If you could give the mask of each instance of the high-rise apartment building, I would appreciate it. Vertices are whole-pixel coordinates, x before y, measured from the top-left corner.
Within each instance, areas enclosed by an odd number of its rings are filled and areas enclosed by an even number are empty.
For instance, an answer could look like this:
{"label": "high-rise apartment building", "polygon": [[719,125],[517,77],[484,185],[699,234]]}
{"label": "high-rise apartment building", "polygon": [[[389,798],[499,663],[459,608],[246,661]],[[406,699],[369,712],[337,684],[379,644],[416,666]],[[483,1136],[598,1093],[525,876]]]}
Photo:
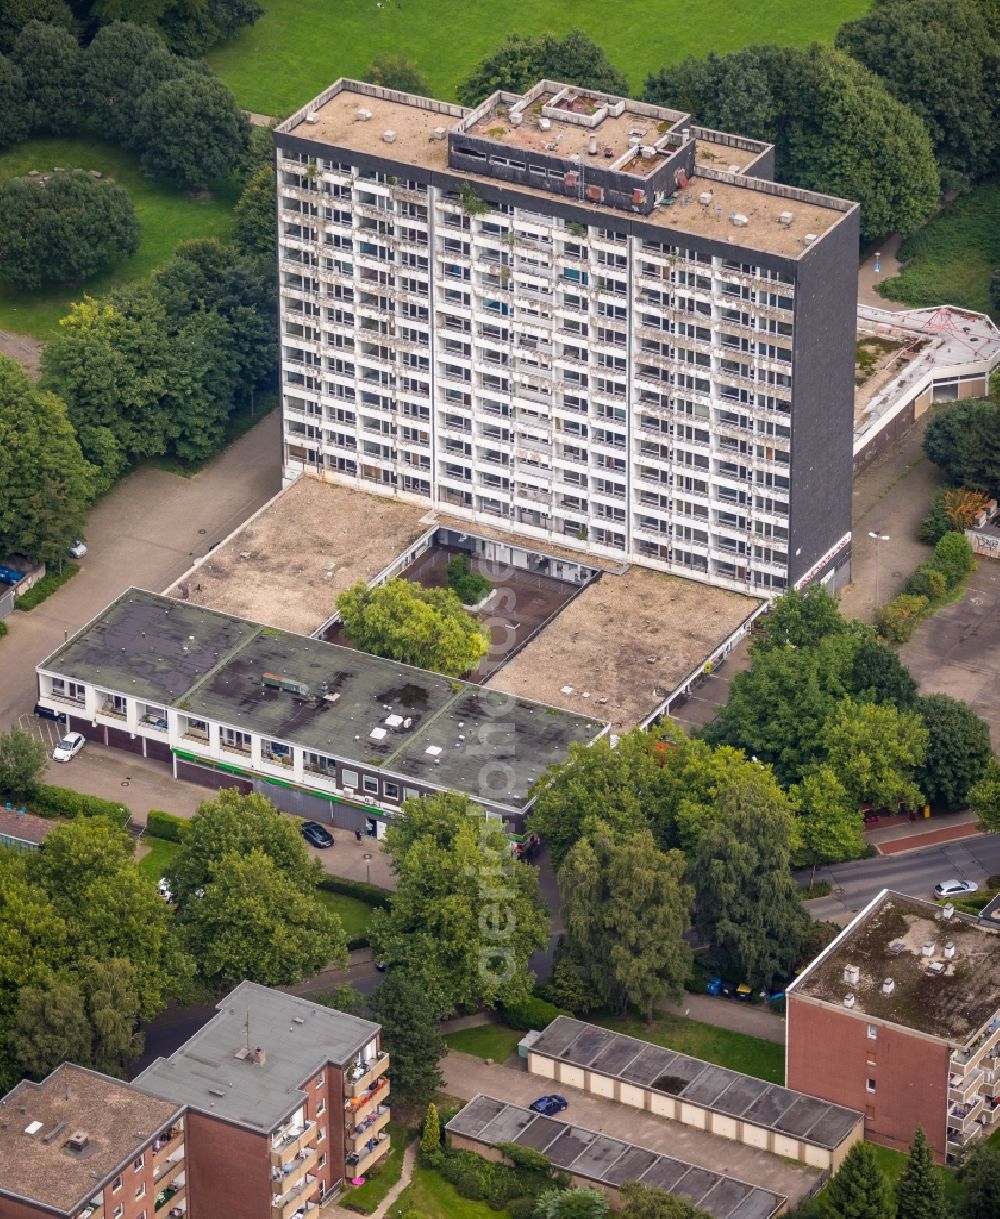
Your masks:
{"label": "high-rise apartment building", "polygon": [[839,583],[849,574],[853,379],[858,205],[772,183],[773,149],[766,144],[700,128],[679,112],[543,80],[523,96],[498,92],[474,110],[341,79],[276,129],[285,476],[313,475],[432,507],[453,518],[762,595],[817,578]]}

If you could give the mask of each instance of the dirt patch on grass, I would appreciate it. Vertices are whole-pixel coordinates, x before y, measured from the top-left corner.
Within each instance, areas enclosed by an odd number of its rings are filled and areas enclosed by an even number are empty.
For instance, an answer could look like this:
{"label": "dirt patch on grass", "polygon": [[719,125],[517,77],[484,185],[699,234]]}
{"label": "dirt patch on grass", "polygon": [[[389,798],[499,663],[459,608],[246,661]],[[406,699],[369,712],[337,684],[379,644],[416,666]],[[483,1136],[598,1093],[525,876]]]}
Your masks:
{"label": "dirt patch on grass", "polygon": [[37,380],[40,374],[40,360],[43,344],[39,341],[24,335],[0,329],[0,355],[11,359],[21,364],[33,380]]}

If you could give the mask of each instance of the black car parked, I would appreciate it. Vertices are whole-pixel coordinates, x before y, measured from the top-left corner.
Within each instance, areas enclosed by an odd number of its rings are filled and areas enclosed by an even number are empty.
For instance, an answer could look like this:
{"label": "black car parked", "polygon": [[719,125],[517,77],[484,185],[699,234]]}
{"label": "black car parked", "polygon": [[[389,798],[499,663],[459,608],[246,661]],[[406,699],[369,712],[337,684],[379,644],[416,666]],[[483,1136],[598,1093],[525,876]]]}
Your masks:
{"label": "black car parked", "polygon": [[66,714],[46,707],[36,702],[33,713],[37,717],[62,723],[66,722]]}
{"label": "black car parked", "polygon": [[302,824],[301,831],[304,838],[312,845],[318,848],[326,848],[334,845],[334,838],[324,826],[317,822],[307,821]]}

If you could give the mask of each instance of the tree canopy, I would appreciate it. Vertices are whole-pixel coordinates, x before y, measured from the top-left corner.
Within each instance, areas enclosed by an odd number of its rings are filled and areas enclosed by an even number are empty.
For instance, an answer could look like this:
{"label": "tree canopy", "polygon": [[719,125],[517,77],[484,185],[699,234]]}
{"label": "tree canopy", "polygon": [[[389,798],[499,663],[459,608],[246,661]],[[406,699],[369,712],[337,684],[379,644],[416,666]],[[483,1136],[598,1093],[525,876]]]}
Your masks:
{"label": "tree canopy", "polygon": [[0,213],[5,217],[0,232],[0,280],[23,289],[36,289],[46,283],[77,284],[91,278],[111,264],[134,254],[139,244],[140,227],[129,194],[117,184],[97,180],[80,170],[66,170],[41,178],[9,178],[0,184]]}
{"label": "tree canopy", "polygon": [[64,557],[66,549],[82,532],[86,509],[92,494],[92,468],[84,458],[64,404],[56,395],[36,388],[18,363],[0,356],[0,551],[9,554],[22,554],[36,560],[51,561]]}
{"label": "tree canopy", "polygon": [[927,126],[938,162],[949,185],[959,186],[989,173],[997,163],[1000,115],[996,84],[1000,70],[1000,47],[982,6],[974,0],[893,0],[875,5],[863,16],[839,27],[835,44],[879,76],[896,98],[907,105]]}
{"label": "tree canopy", "polygon": [[693,893],[682,882],[686,861],[680,851],[660,852],[649,828],[640,828],[617,839],[609,826],[591,820],[582,838],[570,849],[558,873],[566,947],[605,1006],[624,1014],[630,1004],[636,1005],[650,1023],[655,1003],[662,998],[680,1001],[692,955],[685,939]]}
{"label": "tree canopy", "polygon": [[1000,763],[994,755],[989,759],[979,780],[968,792],[968,803],[970,808],[977,816],[984,827],[991,832],[1000,832]]}
{"label": "tree canopy", "polygon": [[26,800],[37,794],[41,786],[48,760],[48,750],[39,738],[15,725],[8,730],[0,733],[0,795],[15,800]]}
{"label": "tree canopy", "polygon": [[446,1013],[422,981],[408,975],[404,969],[393,967],[388,971],[373,1000],[373,1016],[382,1025],[382,1048],[391,1056],[393,1096],[403,1104],[426,1104],[441,1088],[443,1079],[438,1065],[447,1051],[440,1029],[440,1020]]}
{"label": "tree canopy", "polygon": [[141,149],[140,162],[144,170],[153,176],[181,187],[201,187],[214,180],[227,177],[246,155],[250,144],[250,125],[229,90],[215,78],[203,72],[188,72],[182,78],[164,80],[141,97],[136,123],[137,140]]}
{"label": "tree canopy", "polygon": [[928,733],[928,743],[925,759],[915,778],[929,803],[950,810],[965,808],[970,790],[981,778],[991,755],[989,726],[966,704],[945,694],[936,693],[918,698],[915,709]]}
{"label": "tree canopy", "polygon": [[368,928],[374,955],[422,983],[442,1012],[516,1002],[528,996],[532,979],[527,960],[548,943],[548,917],[540,901],[536,870],[513,859],[505,832],[464,796],[454,793],[442,793],[404,802],[403,811],[388,828],[385,841],[397,882],[389,911],[375,910]]}
{"label": "tree canopy", "polygon": [[488,633],[463,608],[456,594],[449,588],[424,588],[415,583],[401,579],[393,579],[371,589],[362,581],[341,593],[337,600],[337,607],[345,634],[354,645],[364,651],[437,672],[457,676],[476,666],[489,648]]}
{"label": "tree canopy", "polygon": [[83,122],[82,53],[74,35],[62,27],[31,20],[14,40],[11,57],[19,66],[23,74],[28,122],[33,133],[41,135],[64,135],[77,130]]}
{"label": "tree canopy", "polygon": [[0,149],[18,143],[26,137],[30,125],[24,76],[20,67],[4,55],[0,54]]}
{"label": "tree canopy", "polygon": [[935,1166],[933,1155],[922,1128],[917,1127],[910,1147],[906,1165],[895,1186],[895,1210],[894,1219],[945,1219],[945,1199],[943,1182]]}
{"label": "tree canopy", "polygon": [[574,30],[561,38],[551,34],[529,35],[511,34],[458,85],[457,96],[462,105],[475,106],[492,93],[501,90],[523,93],[544,78],[618,95],[629,95],[628,79],[609,62],[603,50],[580,30]]}
{"label": "tree canopy", "polygon": [[850,1148],[839,1169],[831,1178],[825,1194],[828,1206],[832,1213],[845,1219],[892,1219],[893,1209],[891,1194],[872,1144],[860,1140]]}
{"label": "tree canopy", "polygon": [[372,83],[388,89],[403,91],[425,96],[430,95],[428,83],[410,58],[400,53],[387,53],[376,55],[370,63],[367,78]]}
{"label": "tree canopy", "polygon": [[957,403],[935,416],[928,425],[923,442],[924,450],[931,461],[937,465],[950,483],[981,491],[993,496],[1000,494],[1000,397],[995,396],[987,399],[968,399]]}
{"label": "tree canopy", "polygon": [[698,123],[773,142],[776,146],[775,179],[796,186],[861,201],[861,236],[871,239],[892,231],[910,232],[928,218],[939,196],[938,172],[926,126],[901,102],[893,97],[881,79],[842,53],[816,44],[803,50],[773,46],[754,46],[731,54],[669,65],[646,78],[645,99],[691,112]]}
{"label": "tree canopy", "polygon": [[885,705],[859,703],[846,699],[839,702],[822,730],[823,750],[826,760],[839,778],[855,807],[869,802],[876,806],[894,808],[899,802],[914,810],[924,804],[924,794],[914,778],[927,757],[928,731],[916,714]]}

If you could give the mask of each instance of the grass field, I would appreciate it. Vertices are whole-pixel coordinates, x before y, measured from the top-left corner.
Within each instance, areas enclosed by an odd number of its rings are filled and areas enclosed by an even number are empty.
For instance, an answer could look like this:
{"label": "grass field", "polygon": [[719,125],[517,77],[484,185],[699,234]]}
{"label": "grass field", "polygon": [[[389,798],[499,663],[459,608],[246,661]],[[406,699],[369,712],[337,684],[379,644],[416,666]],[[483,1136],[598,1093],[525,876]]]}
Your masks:
{"label": "grass field", "polygon": [[400,1179],[402,1173],[403,1155],[406,1147],[418,1133],[414,1128],[390,1120],[388,1127],[391,1143],[389,1153],[381,1162],[374,1173],[370,1174],[364,1185],[346,1191],[341,1202],[349,1209],[366,1215],[375,1211],[387,1193]]}
{"label": "grass field", "polygon": [[651,8],[644,0],[621,0],[613,5],[600,0],[554,0],[543,6],[526,6],[511,0],[464,0],[447,5],[441,0],[385,0],[381,8],[372,0],[263,0],[267,14],[232,42],[208,54],[209,65],[230,86],[243,107],[284,118],[341,75],[363,76],[376,53],[399,52],[411,57],[437,97],[454,100],[457,83],[510,32],[563,34],[578,26],[605,49],[614,64],[628,75],[634,95],[641,92],[646,73],[687,56],[734,50],[758,41],[801,46],[814,40],[831,41],[839,24],[868,10],[867,0],[835,0],[809,6],[797,0],[762,0],[734,5],[731,0],[709,0],[697,5],[667,0]]}
{"label": "grass field", "polygon": [[496,1211],[485,1203],[464,1198],[437,1172],[422,1166],[418,1162],[415,1166],[411,1182],[401,1194],[391,1209],[391,1215],[406,1215],[410,1210],[437,1219],[501,1219],[510,1213],[506,1210]]}
{"label": "grass field", "polygon": [[784,1083],[784,1049],[783,1045],[685,1018],[686,1017],[660,1014],[649,1029],[642,1020],[599,1019],[595,1022],[623,1033],[774,1083]]}
{"label": "grass field", "polygon": [[147,836],[143,836],[142,842],[152,849],[140,860],[138,865],[140,872],[157,882],[164,874],[181,848],[179,843]]}
{"label": "grass field", "polygon": [[373,907],[360,899],[321,888],[316,891],[317,898],[326,908],[339,915],[348,941],[367,935],[366,934]]}
{"label": "grass field", "polygon": [[1000,316],[992,307],[989,290],[992,273],[1000,263],[1000,179],[979,185],[968,194],[959,198],[918,232],[904,240],[899,255],[905,265],[901,274],[886,281],[880,287],[882,296],[916,307],[931,306],[948,303]]}
{"label": "grass field", "polygon": [[523,1038],[524,1033],[510,1028],[504,1024],[493,1023],[482,1026],[458,1031],[446,1035],[445,1040],[450,1049],[471,1054],[484,1059],[491,1058],[500,1064],[516,1051],[518,1042]]}
{"label": "grass field", "polygon": [[71,302],[86,294],[100,296],[116,285],[145,277],[168,259],[181,239],[226,235],[230,227],[232,210],[239,193],[235,184],[223,184],[208,202],[191,199],[186,193],[155,184],[141,174],[135,158],[113,146],[85,139],[34,139],[0,154],[0,179],[25,175],[30,169],[49,170],[56,166],[99,170],[127,189],[143,229],[137,254],[75,289],[62,287],[33,292],[0,290],[0,327],[42,339],[50,337]]}

